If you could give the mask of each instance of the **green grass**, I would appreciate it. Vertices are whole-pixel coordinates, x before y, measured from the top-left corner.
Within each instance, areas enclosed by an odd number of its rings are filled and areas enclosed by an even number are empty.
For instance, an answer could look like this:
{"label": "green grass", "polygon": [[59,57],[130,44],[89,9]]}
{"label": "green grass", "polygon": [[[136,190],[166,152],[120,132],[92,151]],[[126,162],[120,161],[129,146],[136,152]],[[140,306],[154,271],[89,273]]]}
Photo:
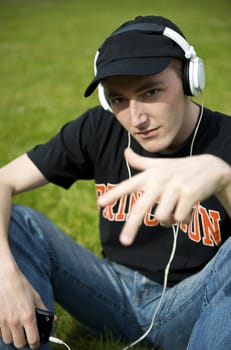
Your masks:
{"label": "green grass", "polygon": [[[97,48],[108,34],[122,22],[139,14],[157,14],[169,17],[179,25],[205,62],[207,75],[207,84],[204,95],[205,106],[231,114],[230,87],[230,70],[231,66],[230,47],[231,21],[230,23],[230,1],[196,0],[189,3],[184,0],[167,0],[160,2],[148,0],[118,0],[112,3],[107,0],[98,1],[38,0],[24,1],[0,0],[0,152],[0,166],[39,143],[43,142],[55,134],[63,124],[97,103],[97,94],[88,99],[83,99],[83,93],[93,74],[92,61]],[[15,201],[32,206],[43,212],[79,242],[93,250],[96,254],[100,254],[98,231],[98,221],[93,182],[80,182],[67,191],[51,185],[17,197]],[[123,345],[110,338],[106,340],[95,338],[85,330],[57,305],[58,320],[55,334],[61,337],[75,349],[93,349],[97,350],[120,349]],[[54,346],[53,349],[62,349]]]}

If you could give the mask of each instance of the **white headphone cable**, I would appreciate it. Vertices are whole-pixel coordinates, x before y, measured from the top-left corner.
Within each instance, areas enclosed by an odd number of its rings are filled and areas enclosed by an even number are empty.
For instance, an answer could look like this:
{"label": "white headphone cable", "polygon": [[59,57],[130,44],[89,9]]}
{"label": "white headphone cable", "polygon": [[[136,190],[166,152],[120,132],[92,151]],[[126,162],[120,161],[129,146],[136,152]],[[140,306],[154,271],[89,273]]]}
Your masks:
{"label": "white headphone cable", "polygon": [[[148,335],[151,331],[153,329],[156,318],[162,304],[165,294],[167,287],[168,277],[171,264],[175,254],[180,224],[178,221],[176,225],[172,225],[173,235],[173,244],[172,249],[169,260],[165,268],[164,275],[164,280],[162,292],[160,299],[156,308],[149,326],[147,330],[142,334],[143,335],[127,346],[123,348],[122,349],[122,350],[126,350],[133,347],[139,343],[148,336]],[[200,113],[196,127],[191,142],[189,156],[193,156],[193,150],[195,139],[197,135],[198,131],[203,115],[204,108],[203,91],[201,91],[201,108]],[[126,167],[127,165],[129,180],[132,176],[130,167],[128,162],[126,159]],[[129,132],[128,134],[128,143],[127,147],[131,147],[131,136]],[[152,213],[151,216],[155,216]]]}
{"label": "white headphone cable", "polygon": [[[127,160],[127,159],[125,160],[128,173],[129,180],[130,178],[131,180],[132,175],[131,173],[131,169],[129,164]],[[127,148],[130,148],[131,146],[131,135],[128,131],[127,135],[128,137],[128,141]]]}
{"label": "white headphone cable", "polygon": [[71,350],[70,346],[65,343],[65,342],[58,338],[51,336],[50,335],[49,340],[50,342],[61,345],[65,346],[68,350]]}
{"label": "white headphone cable", "polygon": [[200,114],[198,120],[193,136],[191,143],[190,149],[189,156],[192,156],[193,154],[193,150],[195,139],[197,135],[199,127],[200,126],[203,115],[204,107],[204,102],[203,91],[200,92],[201,96],[201,107]]}

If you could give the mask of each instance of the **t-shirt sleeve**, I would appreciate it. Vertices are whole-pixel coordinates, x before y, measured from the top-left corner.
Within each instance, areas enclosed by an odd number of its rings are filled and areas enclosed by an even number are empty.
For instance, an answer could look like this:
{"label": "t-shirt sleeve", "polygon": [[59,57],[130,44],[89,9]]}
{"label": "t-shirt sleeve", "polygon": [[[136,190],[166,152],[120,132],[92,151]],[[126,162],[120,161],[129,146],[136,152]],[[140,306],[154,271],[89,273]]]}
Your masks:
{"label": "t-shirt sleeve", "polygon": [[38,168],[41,171],[48,181],[54,183],[67,189],[78,179],[92,179],[94,174],[94,148],[95,131],[94,120],[89,112],[89,114],[85,114],[75,120],[64,125],[58,134],[46,143],[38,145],[32,149],[27,153],[29,157]]}

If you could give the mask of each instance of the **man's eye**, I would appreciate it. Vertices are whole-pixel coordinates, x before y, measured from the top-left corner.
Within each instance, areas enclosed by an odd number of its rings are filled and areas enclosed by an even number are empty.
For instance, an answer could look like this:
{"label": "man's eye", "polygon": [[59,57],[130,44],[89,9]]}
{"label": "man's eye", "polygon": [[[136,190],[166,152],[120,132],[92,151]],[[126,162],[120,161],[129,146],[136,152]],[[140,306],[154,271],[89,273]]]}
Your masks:
{"label": "man's eye", "polygon": [[148,90],[145,94],[147,96],[151,96],[155,95],[158,91],[158,89],[152,89]]}
{"label": "man's eye", "polygon": [[124,98],[122,97],[114,97],[116,98],[111,98],[110,101],[111,105],[118,105],[124,102]]}

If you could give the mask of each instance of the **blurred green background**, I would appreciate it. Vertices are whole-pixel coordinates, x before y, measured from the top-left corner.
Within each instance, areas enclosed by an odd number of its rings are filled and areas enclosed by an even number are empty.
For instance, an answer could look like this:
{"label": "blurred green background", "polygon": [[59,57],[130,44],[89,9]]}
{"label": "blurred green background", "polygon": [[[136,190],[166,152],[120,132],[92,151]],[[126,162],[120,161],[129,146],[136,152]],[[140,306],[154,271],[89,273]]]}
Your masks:
{"label": "blurred green background", "polygon": [[[98,103],[96,93],[86,100],[82,95],[93,75],[93,59],[96,51],[106,36],[123,22],[138,15],[162,15],[168,17],[180,27],[188,40],[195,48],[199,56],[204,59],[206,70],[206,86],[204,94],[204,102],[207,107],[230,114],[231,110],[230,88],[231,82],[230,72],[231,64],[231,25],[230,14],[231,6],[229,0],[208,0],[188,2],[184,0],[164,0],[159,2],[150,0],[85,1],[77,0],[30,0],[0,0],[0,166],[31,148],[36,144],[44,142],[56,133],[63,124],[79,115],[88,108]],[[96,254],[100,254],[97,210],[95,202],[94,183],[80,181],[67,191],[50,185],[16,197],[15,201],[30,205],[45,213],[69,234],[83,244],[93,250]],[[57,305],[57,313],[59,317],[56,334],[72,345],[73,349],[119,349],[119,345],[112,340],[95,340],[61,309]]]}

